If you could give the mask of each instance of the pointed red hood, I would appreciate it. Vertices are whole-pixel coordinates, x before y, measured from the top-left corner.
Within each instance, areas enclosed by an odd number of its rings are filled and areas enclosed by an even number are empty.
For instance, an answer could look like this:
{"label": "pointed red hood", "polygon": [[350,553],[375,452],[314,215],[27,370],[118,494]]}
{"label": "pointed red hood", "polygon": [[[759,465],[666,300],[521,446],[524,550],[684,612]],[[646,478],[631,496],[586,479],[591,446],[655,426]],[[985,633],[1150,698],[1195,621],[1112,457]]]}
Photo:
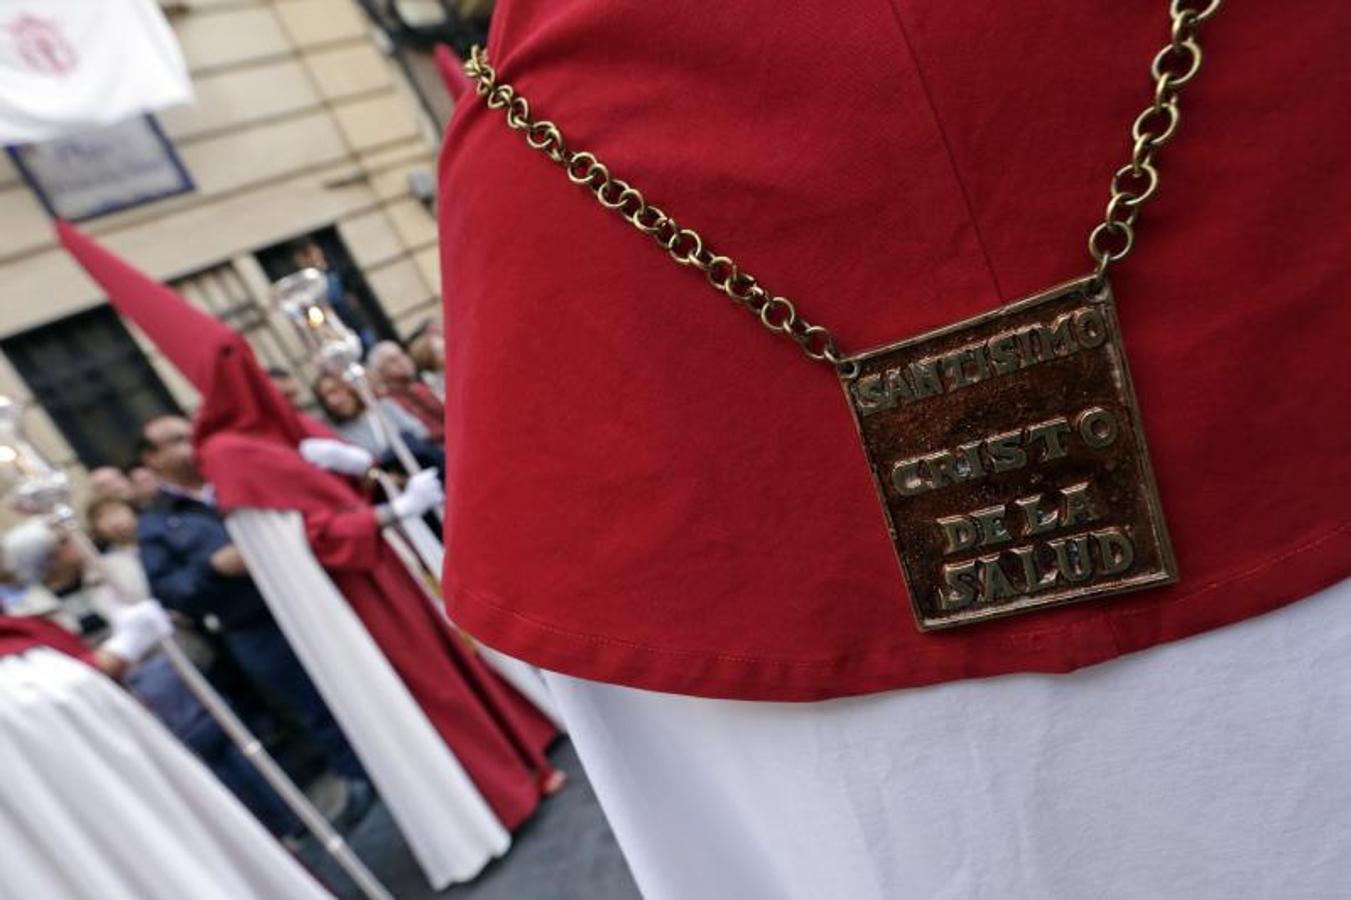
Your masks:
{"label": "pointed red hood", "polygon": [[258,363],[246,340],[210,315],[195,308],[175,291],[149,278],[69,224],[59,221],[55,228],[62,244],[106,293],[111,304],[125,318],[135,323],[200,392],[202,400],[196,416],[194,439],[202,472],[215,487],[222,508],[244,506],[305,509],[335,501],[351,502],[352,493],[343,482],[306,464],[294,450],[301,439],[313,436],[332,437],[328,429],[300,413],[282,396]]}
{"label": "pointed red hood", "polygon": [[434,57],[444,83],[453,100],[458,102],[462,96],[473,89],[473,85],[463,70],[462,63],[448,46],[439,43],[434,50]]}
{"label": "pointed red hood", "polygon": [[203,396],[197,417],[198,441],[226,430],[294,445],[313,431],[278,391],[256,361],[247,341],[214,317],[194,307],[176,292],[146,276],[69,224],[60,221],[55,228],[62,244],[106,293],[110,302],[122,316],[135,323]]}

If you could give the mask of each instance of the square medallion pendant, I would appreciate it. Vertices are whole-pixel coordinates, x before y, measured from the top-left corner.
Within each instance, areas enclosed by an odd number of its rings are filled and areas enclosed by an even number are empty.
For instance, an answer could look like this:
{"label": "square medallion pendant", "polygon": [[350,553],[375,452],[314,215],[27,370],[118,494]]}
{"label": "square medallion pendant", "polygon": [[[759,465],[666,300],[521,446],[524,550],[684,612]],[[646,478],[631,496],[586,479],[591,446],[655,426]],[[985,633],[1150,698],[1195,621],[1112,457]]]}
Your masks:
{"label": "square medallion pendant", "polygon": [[885,513],[921,630],[944,628],[1172,582],[1177,576],[1128,370],[1109,286],[1092,293],[1091,279],[1082,279],[911,339],[851,357],[841,369],[858,368],[843,383]]}

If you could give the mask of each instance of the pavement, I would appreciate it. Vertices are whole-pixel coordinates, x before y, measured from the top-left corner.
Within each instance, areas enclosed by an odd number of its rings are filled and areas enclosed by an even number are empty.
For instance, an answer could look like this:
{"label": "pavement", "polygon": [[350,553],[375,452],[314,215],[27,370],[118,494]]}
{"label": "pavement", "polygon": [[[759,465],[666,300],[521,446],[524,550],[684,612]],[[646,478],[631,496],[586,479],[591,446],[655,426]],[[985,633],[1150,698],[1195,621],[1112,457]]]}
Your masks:
{"label": "pavement", "polygon": [[[345,837],[354,850],[398,900],[445,898],[449,900],[640,900],[640,895],[571,744],[563,738],[549,754],[555,766],[569,774],[568,785],[558,794],[544,800],[533,818],[516,831],[511,851],[488,866],[476,880],[435,893],[429,886],[385,807],[377,802],[363,820]],[[311,841],[299,851],[303,861],[343,899],[361,897],[329,858]]]}

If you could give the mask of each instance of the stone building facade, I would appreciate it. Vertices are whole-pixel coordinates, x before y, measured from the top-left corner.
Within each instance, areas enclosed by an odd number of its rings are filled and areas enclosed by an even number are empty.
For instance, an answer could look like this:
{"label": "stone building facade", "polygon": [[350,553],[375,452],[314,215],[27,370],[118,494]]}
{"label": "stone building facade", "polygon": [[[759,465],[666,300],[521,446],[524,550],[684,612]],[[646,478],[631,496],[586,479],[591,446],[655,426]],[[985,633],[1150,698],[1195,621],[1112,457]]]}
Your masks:
{"label": "stone building facade", "polygon": [[[290,333],[268,305],[269,282],[288,267],[293,243],[311,236],[347,267],[384,330],[404,335],[439,312],[439,278],[435,220],[426,189],[434,173],[439,127],[428,110],[445,106],[415,95],[405,62],[390,54],[391,43],[354,0],[178,0],[163,3],[189,65],[197,103],[164,111],[157,117],[196,186],[189,193],[88,220],[80,226],[154,278],[176,285],[184,295],[244,332],[267,364],[292,369],[306,382],[313,374]],[[87,466],[127,462],[134,416],[167,404],[190,412],[197,400],[190,386],[132,329],[123,329],[96,287],[56,245],[48,214],[8,158],[0,159],[0,391],[30,404],[25,423],[35,445],[79,480]]]}

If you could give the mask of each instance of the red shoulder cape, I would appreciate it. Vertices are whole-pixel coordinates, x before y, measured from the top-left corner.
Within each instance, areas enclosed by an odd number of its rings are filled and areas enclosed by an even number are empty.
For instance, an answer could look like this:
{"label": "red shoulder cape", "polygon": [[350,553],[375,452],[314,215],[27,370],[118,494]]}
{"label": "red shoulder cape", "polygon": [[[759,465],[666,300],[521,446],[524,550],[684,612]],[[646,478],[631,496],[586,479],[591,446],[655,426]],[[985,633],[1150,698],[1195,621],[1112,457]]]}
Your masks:
{"label": "red shoulder cape", "polygon": [[32,618],[0,615],[0,656],[21,653],[36,647],[49,647],[87,663],[93,663],[87,648],[75,637],[55,624]]}

